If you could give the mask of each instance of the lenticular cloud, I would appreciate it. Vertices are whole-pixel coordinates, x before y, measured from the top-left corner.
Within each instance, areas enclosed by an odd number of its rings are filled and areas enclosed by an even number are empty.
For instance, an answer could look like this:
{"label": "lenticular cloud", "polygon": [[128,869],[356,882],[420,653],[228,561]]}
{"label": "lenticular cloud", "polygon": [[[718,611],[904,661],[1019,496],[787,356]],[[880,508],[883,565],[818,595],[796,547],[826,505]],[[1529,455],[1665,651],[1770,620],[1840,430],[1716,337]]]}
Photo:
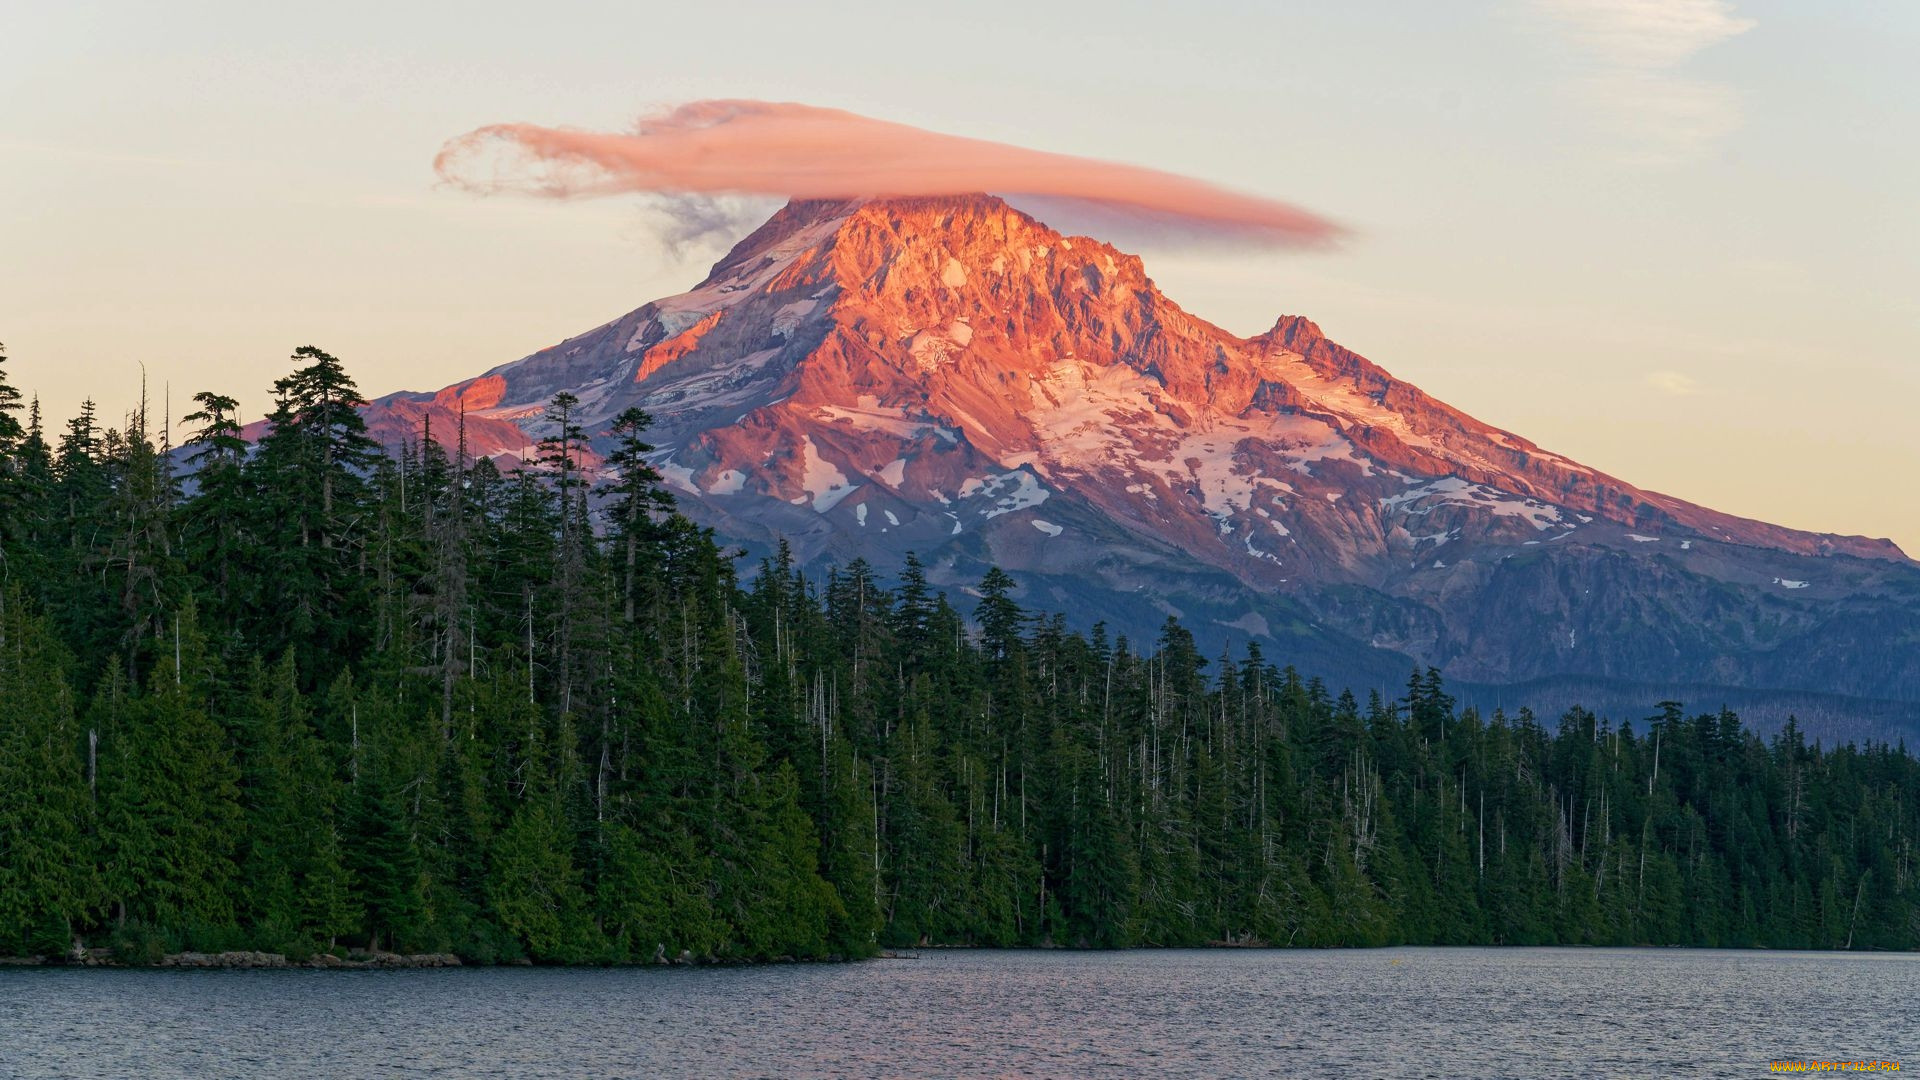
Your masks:
{"label": "lenticular cloud", "polygon": [[1307,244],[1330,241],[1339,227],[1304,209],[1167,172],[950,135],[835,110],[794,103],[718,100],[694,102],[642,119],[627,133],[602,133],[503,123],[480,128],[448,141],[435,158],[435,170],[449,183],[478,192],[518,192],[560,198],[625,193],[669,195],[754,195],[806,198],[955,195],[976,192],[1082,201],[1100,208],[1258,243]]}

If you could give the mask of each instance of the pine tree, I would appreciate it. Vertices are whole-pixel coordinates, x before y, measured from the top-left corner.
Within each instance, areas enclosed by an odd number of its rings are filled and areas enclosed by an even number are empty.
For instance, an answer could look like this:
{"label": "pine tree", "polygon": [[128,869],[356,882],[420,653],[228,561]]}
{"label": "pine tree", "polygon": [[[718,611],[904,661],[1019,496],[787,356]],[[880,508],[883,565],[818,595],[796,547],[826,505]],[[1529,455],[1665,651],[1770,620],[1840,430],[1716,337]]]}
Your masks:
{"label": "pine tree", "polygon": [[380,455],[357,408],[362,403],[355,383],[336,358],[310,345],[294,350],[295,371],[274,382],[275,407],[268,417],[268,430],[246,467],[249,490],[259,493],[250,500],[246,531],[258,538],[264,551],[250,569],[247,639],[268,656],[294,647],[300,672],[320,686],[360,654],[368,636],[357,632],[371,601],[365,551],[373,516],[370,474]]}
{"label": "pine tree", "polygon": [[[1904,747],[1809,745],[1794,722],[1765,744],[1733,715],[1664,703],[1645,731],[1573,708],[1550,733],[1525,708],[1489,717],[1458,705],[1437,670],[1414,672],[1402,698],[1348,693],[1248,650],[1203,659],[1191,630],[1170,619],[1148,650],[1019,606],[1012,577],[989,570],[969,621],[909,558],[892,586],[864,560],[812,579],[783,543],[746,590],[713,534],[671,511],[636,412],[617,418],[596,517],[588,512],[589,439],[576,402],[557,401],[542,461],[512,475],[440,445],[429,422],[392,458],[372,451],[338,360],[302,349],[259,448],[244,447],[233,398],[198,395],[184,492],[142,411],[104,431],[87,405],[51,448],[34,408],[0,465],[0,951],[64,952],[71,936],[143,960],[183,947],[447,949],[471,961],[635,962],[869,954],[879,943],[1088,944],[1668,943],[1895,949],[1920,946],[1920,765]],[[91,693],[75,694],[70,673],[99,674]]]}
{"label": "pine tree", "polygon": [[236,605],[246,599],[239,591],[250,553],[242,531],[252,493],[247,490],[242,471],[248,451],[237,416],[237,400],[207,390],[193,396],[200,408],[182,418],[186,423],[203,425],[186,440],[187,459],[196,493],[179,508],[182,554],[209,592],[213,613],[224,622],[231,622],[238,613]]}
{"label": "pine tree", "polygon": [[110,433],[104,452],[110,487],[103,509],[106,527],[96,533],[85,563],[115,597],[118,614],[111,625],[117,636],[103,644],[125,656],[134,671],[153,642],[163,637],[168,615],[179,607],[188,587],[171,526],[179,496],[167,447],[154,445],[149,429],[145,400],[129,420],[125,433]]}
{"label": "pine tree", "polygon": [[0,586],[0,747],[0,882],[0,953],[25,955],[66,953],[76,924],[83,924],[93,893],[83,829],[92,810],[80,753],[84,737],[75,720],[73,697],[66,679],[62,651],[43,620],[30,616],[18,586]]}
{"label": "pine tree", "polygon": [[26,431],[0,469],[0,579],[22,584],[33,595],[45,595],[52,576],[48,568],[60,557],[55,530],[55,473],[52,449],[45,439],[38,398],[30,403]]}
{"label": "pine tree", "polygon": [[598,489],[611,501],[610,514],[613,526],[608,540],[618,563],[624,621],[632,623],[652,567],[641,556],[649,549],[654,516],[672,509],[673,500],[648,456],[656,449],[643,438],[653,419],[644,411],[634,406],[617,415],[611,429],[617,441],[607,460],[612,479]]}
{"label": "pine tree", "polygon": [[570,856],[571,843],[555,801],[550,797],[536,797],[522,803],[493,845],[490,893],[494,909],[503,927],[522,941],[529,955],[537,961],[579,962],[595,958],[600,951],[580,886],[580,876]]}
{"label": "pine tree", "polygon": [[341,794],[332,764],[310,724],[307,705],[301,693],[290,652],[272,669],[255,661],[242,709],[234,722],[241,746],[242,799],[248,825],[242,862],[248,922],[281,948],[298,951],[319,943],[330,944],[359,927],[358,912],[337,831],[337,809]]}
{"label": "pine tree", "polygon": [[359,884],[358,897],[364,912],[364,927],[369,947],[401,951],[424,944],[428,936],[424,867],[409,826],[407,811],[398,786],[384,767],[370,762],[352,789],[348,802],[345,867]]}
{"label": "pine tree", "polygon": [[118,919],[193,933],[218,933],[236,924],[235,838],[241,818],[237,774],[224,731],[208,712],[207,692],[216,675],[197,624],[197,608],[190,602],[173,618],[170,654],[154,665],[145,694],[131,695],[115,664],[95,705],[94,727],[100,734],[101,855],[105,894]]}
{"label": "pine tree", "polygon": [[8,485],[16,479],[19,468],[15,458],[27,433],[15,415],[22,410],[20,391],[8,382],[4,366],[8,358],[4,344],[0,344],[0,508],[6,508],[5,493],[9,490]]}

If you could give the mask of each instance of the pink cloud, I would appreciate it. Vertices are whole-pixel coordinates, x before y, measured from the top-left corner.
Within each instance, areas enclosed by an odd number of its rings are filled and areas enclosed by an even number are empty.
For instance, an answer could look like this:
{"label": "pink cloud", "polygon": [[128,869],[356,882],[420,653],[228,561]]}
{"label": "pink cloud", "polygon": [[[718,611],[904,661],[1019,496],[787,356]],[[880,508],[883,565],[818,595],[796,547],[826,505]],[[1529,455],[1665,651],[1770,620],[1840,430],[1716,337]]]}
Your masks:
{"label": "pink cloud", "polygon": [[755,195],[806,198],[949,195],[981,192],[1083,201],[1098,207],[1262,243],[1308,244],[1329,242],[1342,232],[1338,226],[1299,207],[1168,172],[939,133],[842,111],[793,103],[711,99],[642,118],[629,133],[600,133],[522,124],[487,125],[448,141],[435,158],[435,170],[449,183],[475,192],[518,192],[560,198],[642,192],[669,195]]}

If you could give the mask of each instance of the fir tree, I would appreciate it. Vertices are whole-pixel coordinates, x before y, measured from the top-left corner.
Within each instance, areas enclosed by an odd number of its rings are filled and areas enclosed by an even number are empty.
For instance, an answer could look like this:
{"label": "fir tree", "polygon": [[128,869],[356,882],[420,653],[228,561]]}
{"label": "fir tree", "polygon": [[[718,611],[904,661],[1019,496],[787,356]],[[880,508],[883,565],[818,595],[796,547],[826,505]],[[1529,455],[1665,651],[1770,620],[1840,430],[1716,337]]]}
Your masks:
{"label": "fir tree", "polygon": [[215,931],[235,925],[237,911],[235,839],[242,816],[235,767],[224,731],[209,713],[207,694],[216,677],[191,602],[172,619],[169,653],[153,667],[145,694],[133,695],[115,666],[95,704],[95,728],[100,734],[99,771],[103,886],[116,917],[190,933]]}
{"label": "fir tree", "polygon": [[85,738],[75,720],[73,696],[66,681],[62,651],[43,620],[29,616],[18,586],[0,587],[0,774],[0,900],[0,950],[11,954],[66,953],[76,924],[83,924],[94,893],[84,829],[93,811],[80,754]]}

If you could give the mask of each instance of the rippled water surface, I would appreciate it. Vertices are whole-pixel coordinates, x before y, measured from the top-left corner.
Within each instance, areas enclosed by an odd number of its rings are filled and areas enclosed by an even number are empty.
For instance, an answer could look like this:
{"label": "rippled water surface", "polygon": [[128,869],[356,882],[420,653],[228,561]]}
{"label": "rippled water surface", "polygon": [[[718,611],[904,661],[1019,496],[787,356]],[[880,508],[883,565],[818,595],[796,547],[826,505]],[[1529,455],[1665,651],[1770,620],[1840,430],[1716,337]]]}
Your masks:
{"label": "rippled water surface", "polygon": [[1398,949],[1371,951],[1144,951],[1119,953],[924,951],[919,958],[839,965],[663,970],[468,969],[401,971],[148,971],[39,969],[0,971],[0,1075],[85,1077],[394,1076],[488,1077],[823,1076],[1390,1076],[1397,1077],[1766,1075],[1770,1058],[1891,1059],[1920,1070],[1920,956],[1644,950]]}

